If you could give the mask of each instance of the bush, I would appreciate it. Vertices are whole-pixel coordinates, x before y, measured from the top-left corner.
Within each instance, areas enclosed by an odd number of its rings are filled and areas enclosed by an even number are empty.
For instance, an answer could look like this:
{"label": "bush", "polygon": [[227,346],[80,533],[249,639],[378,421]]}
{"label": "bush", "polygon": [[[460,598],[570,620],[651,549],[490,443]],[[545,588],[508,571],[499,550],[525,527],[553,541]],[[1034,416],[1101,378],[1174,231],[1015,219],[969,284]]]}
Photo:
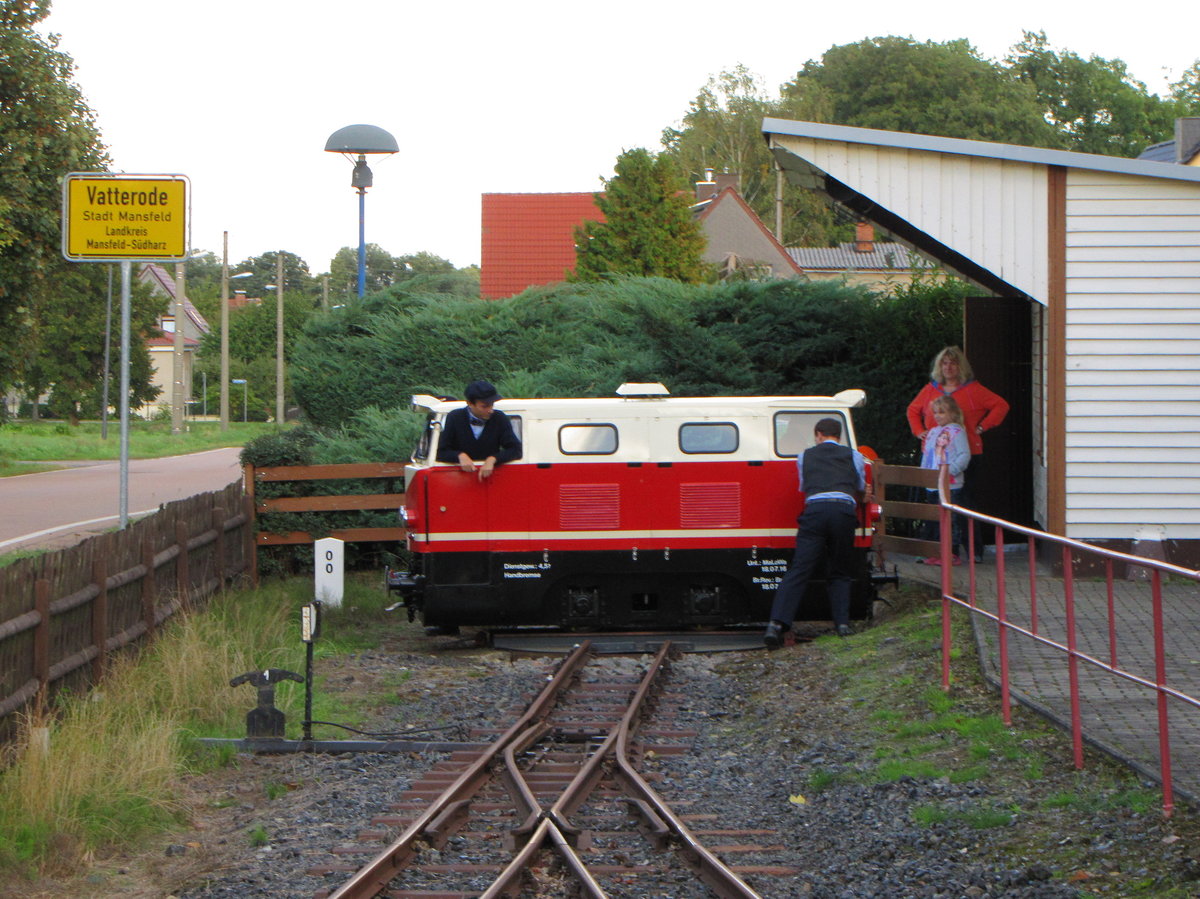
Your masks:
{"label": "bush", "polygon": [[412,393],[458,395],[469,380],[485,376],[509,396],[609,396],[622,381],[663,381],[675,396],[823,394],[858,386],[867,392],[869,404],[855,415],[860,440],[892,461],[911,459],[916,448],[904,418],[905,406],[926,379],[929,362],[939,348],[961,340],[961,300],[969,292],[962,283],[908,285],[886,295],[832,282],[739,282],[692,286],[664,279],[629,278],[596,284],[566,284],[533,288],[506,300],[484,301],[417,292],[404,284],[352,307],[312,319],[296,352],[292,377],[297,399],[310,421],[329,430],[343,427],[362,411],[403,408]]}

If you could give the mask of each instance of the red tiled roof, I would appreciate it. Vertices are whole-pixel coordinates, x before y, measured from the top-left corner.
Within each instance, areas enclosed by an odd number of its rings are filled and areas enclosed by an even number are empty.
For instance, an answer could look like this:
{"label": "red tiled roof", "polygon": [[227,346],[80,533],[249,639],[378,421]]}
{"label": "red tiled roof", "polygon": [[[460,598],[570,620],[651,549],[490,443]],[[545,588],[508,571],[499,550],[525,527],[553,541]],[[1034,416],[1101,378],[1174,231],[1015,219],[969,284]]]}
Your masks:
{"label": "red tiled roof", "polygon": [[575,265],[574,228],[586,221],[603,221],[604,217],[595,204],[594,193],[504,194],[482,194],[481,296],[485,299],[495,299],[515,295],[530,286],[562,282]]}

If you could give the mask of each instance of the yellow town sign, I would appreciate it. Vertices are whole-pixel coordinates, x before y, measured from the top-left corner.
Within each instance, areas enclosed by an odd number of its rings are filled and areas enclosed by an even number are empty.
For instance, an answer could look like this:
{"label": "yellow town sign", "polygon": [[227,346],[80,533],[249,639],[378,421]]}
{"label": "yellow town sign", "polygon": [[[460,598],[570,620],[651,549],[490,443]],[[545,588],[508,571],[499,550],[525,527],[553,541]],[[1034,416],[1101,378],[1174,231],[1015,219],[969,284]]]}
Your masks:
{"label": "yellow town sign", "polygon": [[190,185],[185,175],[111,175],[103,173],[69,173],[63,180],[63,256],[70,261],[182,261],[188,256]]}

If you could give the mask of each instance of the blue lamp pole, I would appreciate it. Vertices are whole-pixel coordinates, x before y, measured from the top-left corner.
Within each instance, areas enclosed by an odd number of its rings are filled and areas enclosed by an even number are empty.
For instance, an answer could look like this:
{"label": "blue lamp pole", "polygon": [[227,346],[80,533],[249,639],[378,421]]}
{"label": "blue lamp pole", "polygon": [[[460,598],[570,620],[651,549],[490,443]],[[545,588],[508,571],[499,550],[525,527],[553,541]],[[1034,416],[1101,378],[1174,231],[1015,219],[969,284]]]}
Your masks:
{"label": "blue lamp pole", "polygon": [[366,160],[366,154],[393,154],[398,152],[398,145],[394,137],[384,129],[371,125],[359,124],[344,127],[333,133],[327,141],[325,151],[338,152],[354,162],[351,186],[357,190],[359,197],[359,231],[357,295],[361,298],[365,292],[366,271],[365,212],[365,192],[373,183],[373,176]]}
{"label": "blue lamp pole", "polygon": [[[364,295],[365,289],[366,264],[365,237],[365,202],[366,186],[358,187],[359,203],[359,228],[357,294],[360,299]],[[359,157],[365,169],[365,157]],[[356,172],[359,167],[356,163]]]}

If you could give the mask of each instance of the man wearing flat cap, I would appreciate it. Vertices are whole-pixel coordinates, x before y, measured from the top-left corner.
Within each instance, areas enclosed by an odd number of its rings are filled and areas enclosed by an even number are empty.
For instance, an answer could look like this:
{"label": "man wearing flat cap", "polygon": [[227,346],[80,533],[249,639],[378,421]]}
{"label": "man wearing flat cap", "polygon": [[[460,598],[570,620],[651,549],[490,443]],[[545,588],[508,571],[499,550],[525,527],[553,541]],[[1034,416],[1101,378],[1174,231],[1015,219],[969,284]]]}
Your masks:
{"label": "man wearing flat cap", "polygon": [[444,420],[436,461],[459,465],[464,472],[475,472],[475,462],[482,462],[477,475],[480,481],[490,477],[496,465],[521,458],[522,446],[507,415],[493,407],[502,398],[491,383],[477,379],[466,386],[465,393],[466,407],[450,411]]}

